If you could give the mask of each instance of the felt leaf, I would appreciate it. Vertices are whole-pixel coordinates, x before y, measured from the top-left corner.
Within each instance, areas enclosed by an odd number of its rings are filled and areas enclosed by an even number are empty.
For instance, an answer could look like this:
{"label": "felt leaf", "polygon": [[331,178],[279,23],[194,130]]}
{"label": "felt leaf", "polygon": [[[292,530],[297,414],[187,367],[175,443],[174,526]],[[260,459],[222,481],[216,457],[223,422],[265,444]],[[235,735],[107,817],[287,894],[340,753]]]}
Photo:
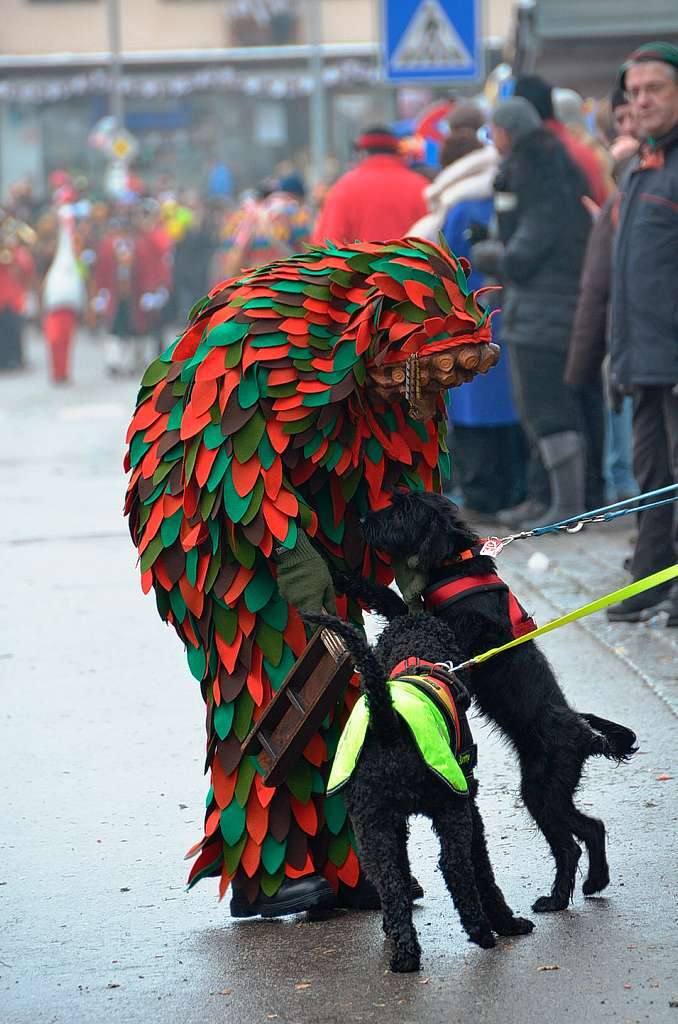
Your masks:
{"label": "felt leaf", "polygon": [[241,807],[245,808],[247,804],[256,771],[254,759],[251,757],[245,757],[238,770],[238,779],[235,790],[235,798]]}
{"label": "felt leaf", "polygon": [[260,881],[260,885],[263,892],[266,896],[271,897],[275,895],[285,879],[285,875],[284,866],[281,866],[273,876],[263,871]]}
{"label": "felt leaf", "polygon": [[231,876],[235,874],[247,841],[247,834],[244,834],[234,846],[224,846],[223,851],[223,862],[226,869]]}
{"label": "felt leaf", "polygon": [[220,704],[214,711],[213,720],[215,729],[220,739],[225,740],[229,733],[233,722],[234,714],[234,706],[233,702]]}
{"label": "felt leaf", "polygon": [[142,387],[147,387],[152,386],[165,379],[167,375],[167,365],[159,358],[149,365],[142,378],[141,383]]}
{"label": "felt leaf", "polygon": [[345,801],[341,793],[336,793],[325,798],[323,809],[327,826],[330,832],[334,835],[339,835],[346,821],[347,813]]}
{"label": "felt leaf", "polygon": [[328,851],[328,857],[337,867],[341,867],[344,863],[348,855],[350,848],[350,842],[346,828],[330,840]]}
{"label": "felt leaf", "polygon": [[243,690],[237,699],[233,730],[238,739],[242,742],[250,732],[252,721],[252,714],[254,707],[254,702],[247,690]]}
{"label": "felt leaf", "polygon": [[267,872],[271,875],[275,875],[282,864],[284,859],[286,846],[286,841],[279,842],[271,835],[267,835],[262,845],[261,860]]}
{"label": "felt leaf", "polygon": [[244,809],[234,798],[227,808],[221,812],[220,821],[221,832],[227,845],[233,847],[240,839],[245,829],[246,814]]}
{"label": "felt leaf", "polygon": [[204,677],[206,665],[206,656],[203,647],[194,648],[189,644],[187,648],[187,658],[192,675],[200,682]]}
{"label": "felt leaf", "polygon": [[288,789],[292,792],[296,799],[302,804],[307,803],[310,798],[312,790],[312,779],[310,766],[306,763],[301,761],[295,764],[290,771],[286,780]]}

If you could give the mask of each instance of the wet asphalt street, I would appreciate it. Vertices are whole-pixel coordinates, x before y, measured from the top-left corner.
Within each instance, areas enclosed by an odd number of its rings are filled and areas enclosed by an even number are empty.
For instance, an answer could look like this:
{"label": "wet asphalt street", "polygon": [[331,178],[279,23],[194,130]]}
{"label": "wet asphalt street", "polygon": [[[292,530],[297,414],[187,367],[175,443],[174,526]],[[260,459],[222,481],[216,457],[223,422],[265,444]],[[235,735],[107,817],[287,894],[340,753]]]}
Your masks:
{"label": "wet asphalt street", "polygon": [[[4,584],[0,594],[0,764],[0,1023],[5,1024],[123,1024],[154,1020],[169,1024],[391,1022],[489,1024],[678,1023],[677,797],[678,631],[655,626],[611,625],[601,614],[556,632],[542,641],[574,706],[628,724],[638,732],[641,751],[628,767],[592,760],[578,798],[583,809],[606,820],[612,883],[600,898],[583,899],[580,878],[574,904],[566,913],[537,917],[533,936],[501,940],[494,951],[469,946],[435,868],[437,851],[424,821],[414,825],[410,857],[427,894],[415,914],[423,949],[422,972],[410,977],[389,974],[378,914],[340,914],[328,921],[233,922],[210,880],[186,894],[183,853],[201,834],[203,795],[203,706],[175,635],[159,621],[153,600],[141,594],[132,546],[121,518],[123,438],[135,392],[134,383],[105,381],[94,345],[82,342],[76,356],[76,384],[59,390],[47,386],[40,349],[32,348],[29,372],[0,378],[1,547]],[[552,561],[548,571],[534,576],[525,565],[536,544],[513,545],[500,565],[523,603],[542,622],[627,582],[620,565],[631,544],[629,526],[592,528],[574,537],[537,542]],[[487,728],[476,722],[483,813],[496,874],[512,907],[523,914],[550,885],[552,870],[547,847],[518,802],[518,775],[511,757]]]}

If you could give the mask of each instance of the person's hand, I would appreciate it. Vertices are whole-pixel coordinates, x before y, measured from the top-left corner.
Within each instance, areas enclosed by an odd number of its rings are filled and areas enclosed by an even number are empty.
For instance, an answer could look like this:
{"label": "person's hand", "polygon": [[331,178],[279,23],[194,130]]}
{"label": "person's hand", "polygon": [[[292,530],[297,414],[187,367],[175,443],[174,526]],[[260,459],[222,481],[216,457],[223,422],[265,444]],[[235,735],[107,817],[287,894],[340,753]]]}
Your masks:
{"label": "person's hand", "polygon": [[504,247],[502,243],[495,239],[487,239],[472,246],[470,254],[472,269],[496,277],[500,275],[501,265],[504,253]]}
{"label": "person's hand", "polygon": [[601,208],[589,195],[583,195],[581,198],[581,202],[593,220],[596,220],[600,213]]}
{"label": "person's hand", "polygon": [[608,378],[606,394],[607,405],[614,415],[618,415],[621,411],[626,394],[625,390],[618,385],[613,379]]}
{"label": "person's hand", "polygon": [[300,610],[318,613],[324,610],[336,615],[336,604],[333,582],[327,563],[312,544],[304,531],[299,529],[297,542],[294,548],[290,550],[282,548],[276,552],[278,590],[285,601]]}
{"label": "person's hand", "polygon": [[422,610],[421,597],[423,592],[427,585],[427,579],[416,563],[416,556],[407,559],[394,561],[393,566],[396,583],[411,613]]}

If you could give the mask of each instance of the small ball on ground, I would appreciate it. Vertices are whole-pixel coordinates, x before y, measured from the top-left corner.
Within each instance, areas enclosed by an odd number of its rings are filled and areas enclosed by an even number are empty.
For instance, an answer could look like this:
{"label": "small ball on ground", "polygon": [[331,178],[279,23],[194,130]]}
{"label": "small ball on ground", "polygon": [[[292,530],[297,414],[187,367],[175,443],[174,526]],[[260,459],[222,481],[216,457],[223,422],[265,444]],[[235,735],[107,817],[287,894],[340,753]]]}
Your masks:
{"label": "small ball on ground", "polygon": [[550,560],[543,552],[537,551],[531,555],[527,563],[527,567],[531,572],[540,573],[547,571],[550,565]]}

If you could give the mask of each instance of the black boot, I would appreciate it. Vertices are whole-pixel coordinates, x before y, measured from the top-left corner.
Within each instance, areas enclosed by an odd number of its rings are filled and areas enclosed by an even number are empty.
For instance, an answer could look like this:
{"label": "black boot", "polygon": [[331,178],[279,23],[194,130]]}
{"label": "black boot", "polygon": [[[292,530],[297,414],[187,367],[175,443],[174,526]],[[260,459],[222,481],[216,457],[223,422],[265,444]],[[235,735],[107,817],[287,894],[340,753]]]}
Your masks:
{"label": "black boot", "polygon": [[251,905],[242,891],[234,887],[233,895],[230,904],[231,917],[240,918],[259,916],[265,918],[273,918],[301,913],[311,910],[330,909],[336,906],[336,896],[328,881],[320,875],[313,874],[297,879],[286,879],[275,894],[269,897],[262,892]]}
{"label": "black boot", "polygon": [[656,587],[611,606],[607,610],[607,618],[611,621],[641,622],[649,620],[662,610],[669,610],[669,624],[674,625],[678,624],[678,599],[675,603],[674,613],[677,621],[671,623],[671,616],[669,590],[668,586]]}
{"label": "black boot", "polygon": [[570,518],[586,511],[585,498],[586,463],[584,438],[575,431],[562,431],[539,439],[538,446],[542,462],[548,473],[551,493],[551,503],[540,518],[530,521],[526,519],[522,525],[524,529],[541,527]]}
{"label": "black boot", "polygon": [[525,522],[531,522],[536,519],[544,513],[546,506],[538,500],[531,498],[527,498],[519,504],[511,508],[500,510],[496,515],[496,520],[510,529],[515,529],[522,528]]}

